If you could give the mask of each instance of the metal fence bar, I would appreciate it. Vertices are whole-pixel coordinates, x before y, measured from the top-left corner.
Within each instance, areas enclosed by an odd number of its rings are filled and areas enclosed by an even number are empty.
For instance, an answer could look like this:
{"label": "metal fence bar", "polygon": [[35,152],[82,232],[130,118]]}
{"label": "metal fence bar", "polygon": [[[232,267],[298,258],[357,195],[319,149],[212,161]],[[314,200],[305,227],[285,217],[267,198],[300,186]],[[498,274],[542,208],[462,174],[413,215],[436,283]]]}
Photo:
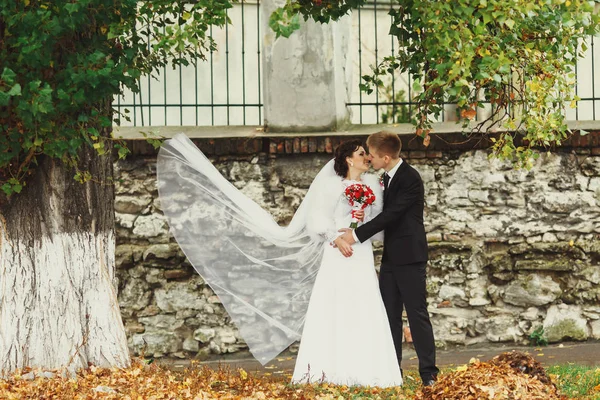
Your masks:
{"label": "metal fence bar", "polygon": [[[211,125],[215,126],[214,105],[214,54],[214,50],[211,49],[210,54],[210,69],[211,103]],[[213,36],[213,28],[211,25],[210,30],[210,34],[212,38]]]}
{"label": "metal fence bar", "polygon": [[[225,24],[226,37],[225,57],[226,59],[226,93],[227,99],[226,101],[228,105],[230,100],[229,71],[229,24]],[[231,108],[227,107],[227,125],[230,125],[230,109]],[[226,15],[228,19],[228,10],[226,10]]]}
{"label": "metal fence bar", "polygon": [[[378,42],[377,19],[377,0],[373,0],[374,13],[374,18],[375,40],[375,66],[377,66],[379,62],[378,55]],[[378,122],[380,121],[380,117],[379,108],[377,105],[376,110],[376,118]],[[379,103],[379,92],[377,89],[375,92],[376,102]]]}
{"label": "metal fence bar", "polygon": [[[257,61],[258,85],[257,89],[258,95],[258,102],[261,103],[261,67],[262,63],[261,56],[261,42],[260,37],[261,39],[260,28],[261,25],[260,20],[260,4],[258,1],[256,4],[256,15],[257,17],[256,22],[257,30],[256,28],[257,34]],[[262,125],[262,104],[258,108],[258,125]]]}
{"label": "metal fence bar", "polygon": [[195,110],[195,123],[197,127],[199,124],[199,117],[198,112],[199,114],[198,102],[199,104],[198,97],[198,67],[197,63],[198,62],[194,63],[194,67],[195,87],[195,101],[196,105]]}
{"label": "metal fence bar", "polygon": [[[578,72],[579,66],[577,62],[575,65],[575,94],[577,97],[578,93]],[[579,107],[576,107],[575,112],[576,116],[576,120],[580,119],[579,118]]]}
{"label": "metal fence bar", "polygon": [[[395,76],[395,74],[392,74],[392,102],[394,103],[392,107],[392,121],[390,121],[394,123],[398,122],[396,116],[397,104],[395,104],[396,102]],[[395,40],[395,38],[391,35],[390,34],[391,42],[391,56],[395,56],[394,46]],[[393,23],[393,16],[390,15],[390,24]],[[392,6],[389,7],[392,8]]]}
{"label": "metal fence bar", "polygon": [[595,121],[596,117],[596,106],[595,85],[595,75],[594,44],[594,36],[592,36],[591,41],[591,50],[592,72],[592,102],[593,118]]}
{"label": "metal fence bar", "polygon": [[408,99],[408,109],[409,115],[412,115],[412,107],[414,103],[413,104],[412,97],[413,99],[411,77],[410,71],[408,74]]}
{"label": "metal fence bar", "polygon": [[[142,98],[142,91],[140,90],[139,94],[138,92],[140,104],[140,113],[141,125],[144,126],[144,114]],[[141,79],[138,79],[138,84],[141,88]]]}
{"label": "metal fence bar", "polygon": [[243,109],[243,124],[246,125],[246,105],[245,107],[246,99],[246,88],[245,81],[246,83],[245,66],[245,33],[244,14],[245,16],[244,9],[244,0],[241,0],[241,30],[242,52],[241,56],[242,58],[242,103],[244,104]]}
{"label": "metal fence bar", "polygon": [[[148,90],[147,103],[150,104],[152,103],[151,96],[151,83],[152,78],[150,74],[148,74],[147,78]],[[149,41],[150,35],[150,25],[148,22],[147,26],[147,30],[148,44],[147,48],[150,53],[151,48],[150,39]],[[148,108],[149,117],[148,119],[148,123],[151,127],[152,123],[152,113],[150,112],[150,108]]]}
{"label": "metal fence bar", "polygon": [[[183,104],[183,77],[182,68],[180,64],[179,67],[179,96],[180,104]],[[183,125],[183,107],[180,106],[180,125]]]}
{"label": "metal fence bar", "polygon": [[[164,94],[163,99],[164,97],[164,104],[167,104],[167,71],[166,66],[163,66],[163,88]],[[168,115],[167,108],[165,105],[164,112],[164,126],[168,125]],[[166,29],[167,28],[163,27],[163,34],[165,34]]]}
{"label": "metal fence bar", "polygon": [[133,122],[136,127],[137,125],[137,116],[136,105],[135,94],[134,92],[132,97],[133,101],[133,105],[132,103],[133,109]]}
{"label": "metal fence bar", "polygon": [[[361,25],[361,12],[362,8],[358,8],[358,47],[359,69],[359,83],[362,78],[362,48]],[[360,116],[360,124],[364,123],[363,122],[363,111],[362,107],[359,108]],[[363,95],[361,89],[359,92],[359,102],[362,103],[363,101],[362,99]]]}
{"label": "metal fence bar", "polygon": [[122,108],[121,104],[121,100],[122,96],[120,94],[117,98],[117,113],[119,122],[121,122],[121,108]]}
{"label": "metal fence bar", "polygon": [[[164,104],[158,103],[155,103],[144,106],[147,107],[239,107],[241,108],[245,106],[248,107],[262,107],[262,103],[222,103],[206,104],[184,103],[170,103]],[[135,106],[139,107],[139,105],[133,104],[123,104],[122,107],[129,106]],[[375,104],[381,104],[379,103],[372,103]]]}

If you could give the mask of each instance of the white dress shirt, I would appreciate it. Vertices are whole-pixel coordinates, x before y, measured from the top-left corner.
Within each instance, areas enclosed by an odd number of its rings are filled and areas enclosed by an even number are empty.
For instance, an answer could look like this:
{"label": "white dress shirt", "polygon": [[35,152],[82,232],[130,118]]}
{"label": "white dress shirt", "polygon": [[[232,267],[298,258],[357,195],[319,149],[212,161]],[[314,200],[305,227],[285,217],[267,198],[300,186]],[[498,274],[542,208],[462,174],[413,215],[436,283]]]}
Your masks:
{"label": "white dress shirt", "polygon": [[404,161],[400,158],[398,163],[388,172],[387,173],[390,178],[390,183],[391,181],[398,170],[400,166],[403,162]]}
{"label": "white dress shirt", "polygon": [[[386,172],[390,179],[388,184],[390,184],[394,176],[398,170],[403,161],[401,157],[399,160],[399,161],[390,171]],[[355,241],[355,242],[359,242],[359,241],[353,228],[352,233],[353,237]]]}

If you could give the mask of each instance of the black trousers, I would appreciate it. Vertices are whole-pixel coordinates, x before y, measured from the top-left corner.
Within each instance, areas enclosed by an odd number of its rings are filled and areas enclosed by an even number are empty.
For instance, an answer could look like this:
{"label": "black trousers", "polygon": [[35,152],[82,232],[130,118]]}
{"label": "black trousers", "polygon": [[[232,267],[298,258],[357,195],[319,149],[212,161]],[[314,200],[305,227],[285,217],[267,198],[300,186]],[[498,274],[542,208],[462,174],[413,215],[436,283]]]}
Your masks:
{"label": "black trousers", "polygon": [[396,265],[388,262],[383,262],[380,269],[379,282],[382,297],[390,324],[392,334],[398,361],[401,367],[402,353],[403,321],[401,316],[405,307],[413,341],[419,362],[419,372],[423,382],[432,379],[439,371],[436,365],[436,355],[433,331],[427,308],[426,275],[426,262],[402,265]]}

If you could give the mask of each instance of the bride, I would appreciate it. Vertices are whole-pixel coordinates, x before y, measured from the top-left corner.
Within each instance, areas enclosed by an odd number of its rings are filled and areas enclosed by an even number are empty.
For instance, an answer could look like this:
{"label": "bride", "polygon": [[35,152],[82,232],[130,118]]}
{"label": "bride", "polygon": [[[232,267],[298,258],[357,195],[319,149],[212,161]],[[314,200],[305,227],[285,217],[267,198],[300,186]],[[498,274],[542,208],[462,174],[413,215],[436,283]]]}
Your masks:
{"label": "bride", "polygon": [[364,183],[374,191],[377,201],[358,216],[366,221],[380,213],[382,205],[382,190],[377,178],[364,173],[369,169],[368,157],[360,141],[344,142],[336,149],[335,158],[326,164],[317,175],[289,225],[280,227],[272,216],[225,179],[197,147],[182,133],[163,144],[158,156],[157,169],[160,203],[175,238],[191,263],[216,293],[257,360],[264,365],[295,341],[301,340],[292,383],[324,382],[339,384],[388,387],[402,385],[402,379],[384,306],[379,291],[370,240],[350,247],[339,237],[338,229],[350,226],[352,209],[344,194],[345,188],[351,184]]}

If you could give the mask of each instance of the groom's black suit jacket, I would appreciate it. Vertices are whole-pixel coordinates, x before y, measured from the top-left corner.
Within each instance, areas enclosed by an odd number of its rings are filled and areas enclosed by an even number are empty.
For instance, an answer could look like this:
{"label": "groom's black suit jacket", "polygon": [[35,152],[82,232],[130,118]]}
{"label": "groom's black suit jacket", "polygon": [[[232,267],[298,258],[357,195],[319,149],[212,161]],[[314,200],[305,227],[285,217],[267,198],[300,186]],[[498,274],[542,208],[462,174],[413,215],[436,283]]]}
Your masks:
{"label": "groom's black suit jacket", "polygon": [[379,232],[384,230],[384,243],[382,263],[397,265],[411,264],[428,261],[428,254],[427,241],[423,222],[424,202],[424,189],[422,180],[418,172],[404,160],[389,183],[388,188],[384,194],[383,210],[376,218],[355,229],[355,233],[358,239],[363,242]]}

